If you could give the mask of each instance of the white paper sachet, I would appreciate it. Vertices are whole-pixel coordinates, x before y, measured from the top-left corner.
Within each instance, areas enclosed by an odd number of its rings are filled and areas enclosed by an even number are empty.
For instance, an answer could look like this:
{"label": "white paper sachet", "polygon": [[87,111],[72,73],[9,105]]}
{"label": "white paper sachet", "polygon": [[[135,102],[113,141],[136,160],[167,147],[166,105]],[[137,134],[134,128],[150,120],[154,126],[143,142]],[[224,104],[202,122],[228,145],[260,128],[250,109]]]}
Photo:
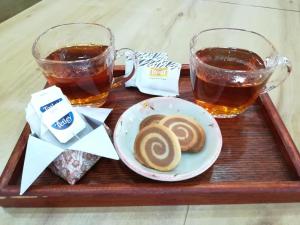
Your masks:
{"label": "white paper sachet", "polygon": [[[179,78],[180,74],[181,64],[174,62],[170,61],[166,53],[153,53],[137,52],[136,55],[138,63],[137,64],[135,74],[130,80],[126,82],[125,87],[137,87],[141,92],[154,95],[165,96],[175,96],[179,95],[179,90],[178,86]],[[129,60],[126,64],[126,73],[132,69],[132,65]]]}
{"label": "white paper sachet", "polygon": [[138,88],[141,92],[154,95],[165,96],[175,96],[179,95],[179,89],[178,85],[180,76],[181,64],[173,62],[168,60],[163,60],[165,61],[161,61],[159,65],[155,67],[149,66],[145,66],[141,67],[141,74],[137,78],[136,83]]}
{"label": "white paper sachet", "polygon": [[[167,53],[144,52],[143,52],[136,52],[136,60],[137,60],[135,73],[132,78],[125,83],[125,87],[137,87],[136,82],[137,77],[140,76],[141,72],[143,66],[156,66],[163,60],[167,60],[168,58]],[[133,65],[131,60],[126,60],[125,67],[125,73],[128,74],[132,69],[132,67]]]}

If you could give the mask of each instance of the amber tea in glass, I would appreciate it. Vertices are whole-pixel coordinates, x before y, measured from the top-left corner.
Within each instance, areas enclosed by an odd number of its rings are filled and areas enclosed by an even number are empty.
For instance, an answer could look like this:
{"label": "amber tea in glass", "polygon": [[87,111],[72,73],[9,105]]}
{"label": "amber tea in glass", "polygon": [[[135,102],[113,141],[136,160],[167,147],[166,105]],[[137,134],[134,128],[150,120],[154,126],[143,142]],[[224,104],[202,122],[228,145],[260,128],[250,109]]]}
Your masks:
{"label": "amber tea in glass", "polygon": [[[194,89],[193,91],[197,104],[202,105],[210,111],[212,110],[216,113],[238,114],[243,111],[256,100],[257,96],[260,94],[260,90],[265,86],[268,76],[258,82],[253,82],[244,80],[234,83],[227,83],[219,80],[217,76],[213,79],[206,79],[206,74],[210,71],[204,69],[198,71],[195,78]],[[255,53],[243,49],[221,48],[208,48],[206,49],[200,50],[196,53],[196,57],[200,60],[209,65],[224,69],[227,69],[239,71],[253,71],[265,68],[263,60]]]}
{"label": "amber tea in glass", "polygon": [[121,55],[125,55],[130,60],[135,61],[135,53],[129,49],[114,50],[114,39],[110,30],[102,25],[86,23],[73,23],[60,25],[49,29],[38,37],[33,46],[33,54],[42,70],[49,84],[58,86],[68,98],[73,105],[81,105],[102,106],[107,100],[110,90],[116,83],[120,84],[131,78],[134,70],[134,66],[129,75],[113,77],[113,72],[114,60]]}
{"label": "amber tea in glass", "polygon": [[[190,61],[191,71],[191,79],[195,101],[199,105],[205,108],[216,117],[222,118],[233,117],[245,111],[250,105],[254,103],[259,95],[264,92],[272,89],[280,84],[290,72],[291,68],[289,62],[286,57],[278,56],[273,46],[262,36],[253,32],[238,29],[218,28],[201,32],[192,39],[191,44],[191,57]],[[288,71],[282,79],[270,81],[270,78],[277,65],[285,65]],[[258,44],[259,50],[252,46]],[[264,56],[263,59],[260,55]],[[254,51],[249,50],[254,49]]]}
{"label": "amber tea in glass", "polygon": [[[96,103],[100,102],[108,97],[111,81],[111,77],[108,66],[101,60],[92,60],[84,62],[77,63],[77,65],[61,64],[53,64],[44,71],[49,84],[58,86],[63,92],[70,99],[73,104]],[[66,47],[56,50],[46,57],[47,60],[50,60],[63,61],[61,62],[91,59],[99,55],[104,54],[105,50],[107,50],[108,46],[92,45],[88,45],[84,46],[76,46]],[[56,74],[60,74],[60,76],[56,76]]]}

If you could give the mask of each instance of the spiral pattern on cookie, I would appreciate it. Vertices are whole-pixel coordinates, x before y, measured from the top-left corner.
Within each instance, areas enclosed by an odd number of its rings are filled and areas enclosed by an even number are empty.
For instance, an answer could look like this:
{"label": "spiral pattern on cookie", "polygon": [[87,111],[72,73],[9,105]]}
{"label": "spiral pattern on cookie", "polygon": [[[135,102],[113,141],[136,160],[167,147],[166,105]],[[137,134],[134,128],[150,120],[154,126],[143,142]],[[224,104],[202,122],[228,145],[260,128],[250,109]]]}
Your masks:
{"label": "spiral pattern on cookie", "polygon": [[171,170],[177,166],[180,160],[181,156],[181,151],[179,142],[175,134],[173,133],[165,127],[161,125],[149,125],[140,131],[136,137],[134,146],[136,158],[143,164],[149,167],[162,171],[167,171]]}
{"label": "spiral pattern on cookie", "polygon": [[160,124],[165,126],[175,133],[180,143],[181,149],[183,151],[199,151],[202,147],[204,143],[205,137],[204,132],[202,128],[197,122],[190,118],[182,116],[168,116],[166,117],[160,121]]}
{"label": "spiral pattern on cookie", "polygon": [[156,114],[152,115],[151,115],[143,119],[141,123],[140,124],[139,128],[140,130],[146,127],[147,126],[154,124],[158,124],[160,120],[164,118],[164,115]]}

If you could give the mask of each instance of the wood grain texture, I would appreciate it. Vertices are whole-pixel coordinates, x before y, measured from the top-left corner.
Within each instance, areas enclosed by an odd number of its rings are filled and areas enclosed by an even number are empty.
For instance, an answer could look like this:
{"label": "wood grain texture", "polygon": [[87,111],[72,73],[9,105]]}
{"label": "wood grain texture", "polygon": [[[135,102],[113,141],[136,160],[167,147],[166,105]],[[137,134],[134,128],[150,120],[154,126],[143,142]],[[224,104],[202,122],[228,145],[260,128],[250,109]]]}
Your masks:
{"label": "wood grain texture", "polygon": [[[0,115],[1,119],[0,132],[0,171],[2,171],[21,132],[25,123],[24,109],[30,98],[30,94],[41,89],[45,81],[31,55],[31,46],[35,38],[46,29],[57,24],[80,21],[102,23],[112,28],[116,38],[116,47],[130,47],[137,50],[152,51],[167,51],[171,59],[183,63],[188,63],[188,43],[192,35],[202,29],[225,26],[230,27],[236,27],[254,30],[266,36],[277,48],[281,52],[289,57],[293,64],[293,74],[283,85],[270,93],[273,101],[297,146],[300,147],[300,104],[297,100],[300,95],[300,89],[296,87],[300,81],[298,74],[300,70],[299,59],[300,46],[299,39],[300,21],[298,12],[273,9],[269,7],[277,8],[299,10],[299,0],[268,0],[264,1],[236,0],[229,1],[244,5],[230,4],[224,4],[220,1],[198,1],[190,0],[182,1],[154,0],[150,1],[126,0],[98,1],[99,0],[79,1],[62,0],[58,1],[45,0],[20,14],[0,24],[0,51],[1,55],[0,64],[1,69],[0,84]],[[81,224],[85,222],[89,224],[132,224],[167,223],[184,224],[187,207],[151,207],[117,208],[113,207],[109,209],[64,209],[59,210],[49,209],[1,210],[0,217],[4,224],[59,224],[64,223]],[[231,206],[191,207],[187,216],[186,224],[198,224],[202,222],[209,224],[297,224],[300,218],[299,210],[300,204],[293,204],[277,205],[253,205],[237,207]],[[247,4],[255,4],[263,7],[257,7],[247,6]]]}
{"label": "wood grain texture", "polygon": [[[258,203],[269,202],[300,202],[300,184],[299,175],[300,155],[278,114],[268,95],[264,95],[244,113],[235,118],[229,119],[218,119],[223,138],[223,145],[221,153],[218,159],[211,168],[201,175],[189,180],[173,183],[153,181],[136,174],[128,168],[120,161],[116,161],[103,158],[75,185],[71,186],[48,170],[40,176],[23,196],[18,196],[27,139],[30,132],[28,126],[26,126],[16,146],[0,180],[0,195],[7,198],[0,200],[0,205],[20,207],[25,206],[39,207],[94,206],[165,205],[200,204]],[[152,96],[140,93],[137,89],[120,87],[112,91],[107,102],[104,107],[114,109],[106,121],[107,125],[113,130],[121,114],[132,105]],[[183,65],[180,80],[179,90],[181,98],[193,101],[188,65]],[[124,68],[118,66],[114,74],[124,74]]]}
{"label": "wood grain texture", "polygon": [[216,2],[222,4],[234,5],[241,8],[245,7],[256,8],[262,8],[268,10],[273,10],[284,11],[295,12],[295,13],[299,12],[300,8],[300,3],[299,1],[287,0],[276,1],[272,0],[262,0],[264,1],[258,0],[201,0],[204,1]]}

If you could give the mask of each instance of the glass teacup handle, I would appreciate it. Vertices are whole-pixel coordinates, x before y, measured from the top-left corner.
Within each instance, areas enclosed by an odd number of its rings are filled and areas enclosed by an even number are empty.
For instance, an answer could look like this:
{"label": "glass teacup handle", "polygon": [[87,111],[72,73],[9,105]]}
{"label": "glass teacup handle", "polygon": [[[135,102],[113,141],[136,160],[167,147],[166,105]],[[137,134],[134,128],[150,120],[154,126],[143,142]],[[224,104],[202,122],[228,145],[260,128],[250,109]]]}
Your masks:
{"label": "glass teacup handle", "polygon": [[[279,68],[280,70],[284,70],[286,71],[282,71],[279,78],[274,80],[272,78],[272,74],[270,80],[267,82],[265,87],[262,91],[261,93],[265,93],[275,88],[285,81],[287,77],[291,74],[292,68],[290,60],[287,57],[283,56],[276,56],[274,64],[275,70]],[[273,72],[275,72],[274,70]]]}
{"label": "glass teacup handle", "polygon": [[119,76],[114,76],[112,82],[112,88],[115,88],[120,86],[124,84],[124,83],[132,78],[135,72],[136,64],[136,60],[135,51],[131,50],[133,49],[126,48],[122,48],[118,50],[117,49],[115,55],[115,59],[117,59],[121,57],[125,57],[126,59],[126,63],[128,63],[132,66],[131,71],[127,72],[126,70],[125,73],[126,74]]}

